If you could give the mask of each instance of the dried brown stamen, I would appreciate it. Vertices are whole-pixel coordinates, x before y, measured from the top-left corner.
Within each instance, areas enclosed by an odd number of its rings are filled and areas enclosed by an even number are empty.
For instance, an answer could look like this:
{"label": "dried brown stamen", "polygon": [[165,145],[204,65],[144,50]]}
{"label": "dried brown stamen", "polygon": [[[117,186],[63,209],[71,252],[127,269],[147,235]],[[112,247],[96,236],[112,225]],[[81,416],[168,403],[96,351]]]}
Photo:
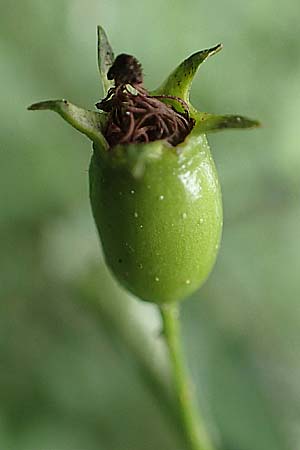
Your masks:
{"label": "dried brown stamen", "polygon": [[[106,97],[95,106],[100,109],[108,113],[108,118],[104,133],[105,137],[111,148],[118,144],[141,143],[164,139],[174,146],[182,142],[190,132],[194,125],[194,120],[190,118],[188,105],[182,99],[172,96],[151,96],[148,92],[142,85],[143,79],[141,65],[135,58],[129,55],[122,54],[118,56],[108,73],[108,79],[114,79],[115,86],[110,89]],[[176,102],[185,112],[179,112],[172,106],[163,102],[162,99],[172,100],[172,103]]]}

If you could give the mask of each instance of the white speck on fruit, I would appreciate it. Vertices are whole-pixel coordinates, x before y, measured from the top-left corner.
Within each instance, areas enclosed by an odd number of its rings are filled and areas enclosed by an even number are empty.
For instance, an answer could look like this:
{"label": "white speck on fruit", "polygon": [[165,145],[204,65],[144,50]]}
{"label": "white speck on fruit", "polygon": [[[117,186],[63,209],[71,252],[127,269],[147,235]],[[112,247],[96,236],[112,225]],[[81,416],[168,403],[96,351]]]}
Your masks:
{"label": "white speck on fruit", "polygon": [[156,283],[157,282],[159,282],[159,277],[157,275],[155,278]]}
{"label": "white speck on fruit", "polygon": [[204,224],[204,219],[202,218],[201,217],[199,221],[201,225],[203,222]]}
{"label": "white speck on fruit", "polygon": [[182,218],[185,219],[187,218],[187,213],[184,212],[182,215]]}
{"label": "white speck on fruit", "polygon": [[143,227],[142,223],[140,226],[141,230]]}
{"label": "white speck on fruit", "polygon": [[190,280],[188,278],[185,283],[188,285],[190,284]]}
{"label": "white speck on fruit", "polygon": [[132,195],[135,194],[135,190],[134,192],[133,188],[130,192]]}
{"label": "white speck on fruit", "polygon": [[137,218],[138,217],[138,213],[136,212],[134,212],[134,217]]}
{"label": "white speck on fruit", "polygon": [[164,200],[164,195],[160,195],[159,199],[162,200]]}

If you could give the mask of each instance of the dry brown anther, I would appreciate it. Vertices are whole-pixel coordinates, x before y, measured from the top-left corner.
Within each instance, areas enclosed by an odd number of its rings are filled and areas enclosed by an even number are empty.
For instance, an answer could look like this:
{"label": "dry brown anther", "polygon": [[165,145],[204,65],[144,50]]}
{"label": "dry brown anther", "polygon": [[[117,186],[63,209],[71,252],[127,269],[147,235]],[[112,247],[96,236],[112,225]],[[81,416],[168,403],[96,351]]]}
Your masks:
{"label": "dry brown anther", "polygon": [[[142,86],[143,80],[141,65],[133,56],[122,54],[116,58],[114,63],[108,72],[108,79],[113,79],[116,85],[109,90],[107,96],[101,101],[96,104],[97,108],[102,110],[108,113],[108,118],[104,133],[105,137],[111,148],[118,144],[141,143],[164,139],[172,145],[175,146],[184,140],[194,126],[194,121],[189,115],[189,108],[186,102],[177,97],[171,96],[151,96],[146,89]],[[173,104],[178,103],[179,108],[185,112],[178,112],[175,107],[163,102],[161,99],[171,100]]]}

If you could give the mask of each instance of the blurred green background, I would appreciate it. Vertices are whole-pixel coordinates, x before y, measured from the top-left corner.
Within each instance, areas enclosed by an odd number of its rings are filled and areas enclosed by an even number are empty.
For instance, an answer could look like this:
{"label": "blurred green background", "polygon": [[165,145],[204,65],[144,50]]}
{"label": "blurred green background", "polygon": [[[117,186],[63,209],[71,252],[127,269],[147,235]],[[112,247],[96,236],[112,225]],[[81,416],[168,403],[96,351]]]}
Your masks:
{"label": "blurred green background", "polygon": [[48,2],[37,0],[0,0],[0,47],[1,124],[0,133],[0,297],[0,450],[184,450],[175,424],[165,407],[165,400],[153,395],[143,368],[155,364],[162,381],[165,375],[165,359],[159,335],[159,322],[155,309],[130,297],[117,285],[105,268],[88,201],[88,166],[91,153],[89,141],[51,113],[28,113],[25,106],[42,99],[63,98],[90,109],[101,96],[96,60],[96,25],[100,24],[106,29],[116,53],[127,52],[136,55],[143,64],[147,86],[154,89],[182,59],[195,51],[223,41],[224,50],[204,65],[193,83],[192,101],[199,109],[211,112],[244,114],[263,121],[263,129],[251,131],[229,131],[209,137],[223,189],[225,215],[223,240],[218,262],[207,284],[182,305],[184,343],[198,398],[216,443],[223,450],[300,450],[300,202],[300,161],[299,138],[300,96],[300,4],[298,0],[283,1],[159,0],[146,1],[128,0],[52,0]]}

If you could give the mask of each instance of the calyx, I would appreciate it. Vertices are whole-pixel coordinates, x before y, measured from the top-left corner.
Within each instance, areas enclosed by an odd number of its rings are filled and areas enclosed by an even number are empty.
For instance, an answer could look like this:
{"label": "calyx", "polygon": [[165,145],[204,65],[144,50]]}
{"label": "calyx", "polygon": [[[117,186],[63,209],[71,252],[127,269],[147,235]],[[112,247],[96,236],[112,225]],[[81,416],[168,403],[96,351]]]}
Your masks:
{"label": "calyx", "polygon": [[63,117],[69,124],[89,137],[98,148],[107,151],[119,144],[146,143],[157,140],[166,140],[172,147],[182,142],[192,129],[201,134],[231,128],[252,128],[260,126],[259,122],[239,115],[217,115],[198,111],[191,105],[189,95],[192,81],[200,65],[210,56],[222,50],[222,44],[194,53],[179,65],[156,90],[149,92],[143,86],[142,70],[139,62],[133,56],[122,54],[115,58],[107,37],[102,27],[98,25],[98,65],[105,98],[95,105],[102,111],[91,111],[80,108],[66,100],[52,100],[40,102],[29,106],[28,110],[53,110]]}

